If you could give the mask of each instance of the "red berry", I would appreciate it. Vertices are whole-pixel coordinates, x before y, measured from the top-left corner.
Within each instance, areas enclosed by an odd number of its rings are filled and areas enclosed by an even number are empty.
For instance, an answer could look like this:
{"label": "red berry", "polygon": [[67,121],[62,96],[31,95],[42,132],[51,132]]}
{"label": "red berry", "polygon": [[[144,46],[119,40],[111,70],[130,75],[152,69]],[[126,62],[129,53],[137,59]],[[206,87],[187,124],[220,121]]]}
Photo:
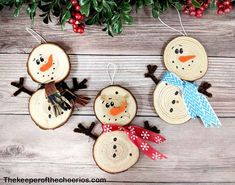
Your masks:
{"label": "red berry", "polygon": [[203,12],[199,9],[197,9],[196,12],[196,14],[202,14]]}
{"label": "red berry", "polygon": [[76,11],[80,11],[80,6],[78,5],[76,5],[75,8]]}
{"label": "red berry", "polygon": [[77,5],[78,1],[77,3],[77,0],[71,0],[71,4],[74,6]]}
{"label": "red berry", "polygon": [[224,12],[226,13],[228,13],[232,10],[228,7],[225,7]]}
{"label": "red berry", "polygon": [[218,7],[218,8],[222,8],[220,9],[224,8],[224,5],[223,4],[219,4]]}
{"label": "red berry", "polygon": [[194,11],[195,9],[196,8],[192,6],[190,7],[189,8],[190,11]]}
{"label": "red berry", "polygon": [[185,9],[184,12],[185,14],[189,14],[189,10],[187,9]]}
{"label": "red berry", "polygon": [[204,3],[202,7],[206,9],[207,7],[208,9],[209,4],[208,3]]}
{"label": "red berry", "polygon": [[83,26],[79,26],[77,29],[78,33],[84,33],[84,27]]}
{"label": "red berry", "polygon": [[80,20],[84,17],[79,13],[76,13],[75,16],[76,20]]}
{"label": "red berry", "polygon": [[74,24],[75,23],[75,19],[71,18],[70,17],[69,22],[70,24]]}
{"label": "red berry", "polygon": [[205,11],[205,7],[203,6],[201,6],[200,9],[201,11]]}
{"label": "red berry", "polygon": [[78,27],[78,25],[77,24],[73,24],[73,29],[79,28]]}
{"label": "red berry", "polygon": [[74,28],[73,31],[76,33],[78,33],[78,28]]}
{"label": "red berry", "polygon": [[221,15],[224,14],[224,10],[220,8],[217,10],[217,14]]}
{"label": "red berry", "polygon": [[198,18],[201,18],[203,16],[202,12],[201,14],[196,14],[197,19]]}
{"label": "red berry", "polygon": [[191,11],[190,14],[191,16],[195,16],[196,12],[195,11]]}
{"label": "red berry", "polygon": [[231,2],[228,0],[226,0],[222,3],[225,5],[230,5]]}

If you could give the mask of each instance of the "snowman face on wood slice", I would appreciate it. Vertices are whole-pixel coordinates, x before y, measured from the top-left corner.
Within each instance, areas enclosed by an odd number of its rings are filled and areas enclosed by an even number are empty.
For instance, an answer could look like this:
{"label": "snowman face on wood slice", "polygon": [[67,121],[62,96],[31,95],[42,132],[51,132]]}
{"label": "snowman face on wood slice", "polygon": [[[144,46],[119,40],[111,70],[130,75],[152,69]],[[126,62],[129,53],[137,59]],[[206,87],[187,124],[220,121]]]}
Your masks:
{"label": "snowman face on wood slice", "polygon": [[127,134],[121,131],[112,131],[114,132],[109,132],[105,133],[98,137],[98,138],[94,145],[93,149],[93,153],[94,159],[97,165],[103,170],[109,173],[117,173],[122,172],[126,170],[132,166],[138,161],[139,155],[139,150],[129,139]]}
{"label": "snowman face on wood slice", "polygon": [[[59,127],[66,123],[70,116],[71,116],[73,109],[66,110],[60,110],[57,116],[55,114],[53,106],[49,101],[46,96],[45,89],[40,89],[34,93],[30,99],[29,104],[29,112],[33,120],[40,128],[45,129],[54,129]],[[67,103],[69,103],[68,100]]]}
{"label": "snowman face on wood slice", "polygon": [[[101,134],[96,141],[94,145],[93,152],[94,159],[99,167],[105,171],[111,173],[116,173],[121,172],[126,170],[136,163],[139,157],[139,150],[129,139],[127,134],[122,131],[114,131]],[[106,124],[117,124],[121,126],[129,124],[134,118],[136,114],[137,110],[137,106],[136,101],[134,97],[131,92],[124,88],[120,86],[113,85],[107,87],[100,91],[95,101],[94,106],[94,110],[97,118],[101,123]]]}
{"label": "snowman face on wood slice", "polygon": [[199,42],[194,38],[183,36],[173,39],[166,47],[164,53],[164,63],[166,67],[169,71],[174,73],[182,79],[185,80],[189,81],[193,81],[202,77],[203,77],[207,70],[208,66],[208,61],[206,52],[204,48],[201,44],[200,42]]}
{"label": "snowman face on wood slice", "polygon": [[130,123],[133,119],[135,116],[137,112],[137,106],[136,101],[133,95],[126,89],[120,86],[113,85],[107,87],[102,90],[101,91],[96,98],[94,105],[94,110],[97,118],[101,123],[106,124],[113,124],[126,125]]}
{"label": "snowman face on wood slice", "polygon": [[31,53],[28,60],[27,65],[28,72],[32,79],[37,82],[40,83],[48,83],[52,81],[56,83],[61,81],[65,79],[68,75],[70,70],[70,65],[69,60],[67,55],[61,47],[55,44],[49,43],[45,43],[47,44],[42,44],[36,47]]}
{"label": "snowman face on wood slice", "polygon": [[161,118],[167,122],[173,124],[180,124],[185,122],[189,120],[191,118],[188,114],[187,109],[184,103],[184,101],[182,97],[181,92],[179,88],[166,83],[167,82],[161,81],[157,86],[154,92],[153,98],[154,100],[154,106],[156,111]]}

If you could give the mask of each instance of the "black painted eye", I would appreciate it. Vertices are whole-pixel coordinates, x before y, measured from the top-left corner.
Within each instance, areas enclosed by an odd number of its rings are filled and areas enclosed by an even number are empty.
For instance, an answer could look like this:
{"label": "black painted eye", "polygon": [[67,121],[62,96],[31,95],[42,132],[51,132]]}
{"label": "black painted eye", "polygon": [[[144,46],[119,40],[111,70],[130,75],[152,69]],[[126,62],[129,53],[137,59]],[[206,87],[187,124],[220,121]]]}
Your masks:
{"label": "black painted eye", "polygon": [[106,104],[106,108],[109,108],[110,105],[107,103]]}
{"label": "black painted eye", "polygon": [[179,52],[179,50],[177,49],[175,49],[175,53],[178,54]]}
{"label": "black painted eye", "polygon": [[111,102],[110,105],[113,106],[114,106],[114,102]]}
{"label": "black painted eye", "polygon": [[38,58],[36,61],[37,65],[41,64],[40,63],[40,60]]}
{"label": "black painted eye", "polygon": [[40,61],[43,62],[44,60],[44,58],[42,57],[40,57]]}
{"label": "black painted eye", "polygon": [[183,52],[183,48],[180,48],[180,54],[184,53]]}

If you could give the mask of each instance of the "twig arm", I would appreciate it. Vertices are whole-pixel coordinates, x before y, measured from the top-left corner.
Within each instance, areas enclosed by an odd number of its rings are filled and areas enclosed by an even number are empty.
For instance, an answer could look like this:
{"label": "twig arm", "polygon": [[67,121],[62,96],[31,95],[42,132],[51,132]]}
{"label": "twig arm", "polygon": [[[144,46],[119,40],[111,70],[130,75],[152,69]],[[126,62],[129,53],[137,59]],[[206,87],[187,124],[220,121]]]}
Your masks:
{"label": "twig arm", "polygon": [[99,137],[95,135],[92,133],[93,128],[95,127],[95,123],[93,121],[90,126],[88,127],[90,128],[86,128],[80,123],[78,124],[78,128],[76,128],[75,127],[74,132],[78,133],[82,133],[90,137],[95,140]]}
{"label": "twig arm", "polygon": [[35,92],[33,91],[32,91],[24,87],[24,78],[22,77],[20,77],[19,82],[11,82],[11,85],[18,88],[19,89],[12,94],[15,96],[16,96],[20,94],[22,92],[23,92],[31,96],[33,96],[31,95]]}
{"label": "twig arm", "polygon": [[161,81],[154,75],[154,73],[157,69],[157,66],[155,65],[148,65],[147,68],[148,72],[146,73],[145,74],[146,79],[147,78],[151,78],[154,82],[156,85]]}
{"label": "twig arm", "polygon": [[78,91],[80,89],[86,89],[87,87],[86,82],[87,84],[87,79],[83,79],[80,83],[78,83],[77,78],[72,78],[73,86],[74,87],[70,90],[74,91]]}
{"label": "twig arm", "polygon": [[144,124],[144,128],[151,131],[156,133],[160,133],[160,129],[159,129],[155,126],[150,126],[148,121],[145,121]]}
{"label": "twig arm", "polygon": [[207,91],[212,85],[210,83],[206,82],[202,82],[198,88],[198,91],[208,97],[212,97],[212,93],[211,93]]}

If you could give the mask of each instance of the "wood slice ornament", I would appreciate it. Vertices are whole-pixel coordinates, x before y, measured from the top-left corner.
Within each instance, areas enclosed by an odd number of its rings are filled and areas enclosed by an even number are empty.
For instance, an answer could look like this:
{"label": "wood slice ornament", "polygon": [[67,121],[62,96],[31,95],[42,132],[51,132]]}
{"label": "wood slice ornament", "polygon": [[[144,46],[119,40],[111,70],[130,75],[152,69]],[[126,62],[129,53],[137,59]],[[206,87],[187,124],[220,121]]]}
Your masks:
{"label": "wood slice ornament", "polygon": [[190,118],[184,103],[181,92],[179,88],[169,84],[165,82],[160,82],[156,87],[153,96],[154,107],[159,116],[165,121],[172,124],[179,124],[187,122]]}
{"label": "wood slice ornament", "polygon": [[96,141],[93,147],[93,156],[96,163],[101,169],[109,173],[117,173],[125,171],[131,167],[138,161],[139,157],[139,150],[129,139],[127,135],[122,131],[115,131],[106,133],[100,135]]}
{"label": "wood slice ornament", "polygon": [[[76,91],[80,89],[86,88],[86,79],[79,83],[77,82],[76,78],[73,78],[73,87],[69,87],[63,80],[69,75],[70,69],[70,65],[69,58],[65,51],[58,45],[53,43],[43,43],[34,48],[28,57],[27,66],[28,75],[29,74],[33,81],[39,83],[40,88],[34,92],[27,89],[23,86],[24,79],[21,77],[19,83],[13,82],[10,84],[18,88],[19,88],[14,94],[16,97],[20,92],[24,92],[32,96],[29,101],[29,112],[32,119],[36,124],[38,126],[43,129],[54,129],[59,127],[66,123],[73,111],[75,105],[79,104],[83,106],[87,104],[90,98],[75,94]],[[26,29],[30,33],[36,38],[34,34],[39,35],[31,29]]]}
{"label": "wood slice ornament", "polygon": [[[53,104],[50,102],[45,94],[45,89],[40,89],[34,93],[30,99],[29,104],[29,112],[33,121],[41,128],[44,129],[54,129],[61,126],[65,123],[66,123],[69,118],[71,115],[73,110],[72,108],[67,110],[60,110],[60,115],[55,115],[53,108]],[[65,100],[69,105],[70,103],[69,101],[65,99]]]}
{"label": "wood slice ornament", "polygon": [[[139,149],[129,140],[127,135],[122,131],[115,131],[101,134],[96,141],[93,148],[93,153],[94,159],[97,165],[103,170],[110,173],[116,173],[124,171],[128,169],[132,166],[138,161],[139,155]],[[94,107],[94,111],[97,118],[101,123],[106,124],[110,124],[115,123],[122,126],[129,124],[135,116],[137,112],[137,106],[136,101],[134,97],[130,91],[120,86],[116,85],[111,85],[101,90],[98,94],[95,100]]]}
{"label": "wood slice ornament", "polygon": [[[42,84],[46,84],[52,82],[57,83],[65,79],[68,75],[70,70],[70,66],[69,59],[67,55],[61,47],[55,44],[50,43],[46,43],[40,45],[33,49],[33,50],[29,56],[27,64],[27,69],[28,73],[34,81]],[[45,91],[45,89],[40,89],[34,93],[30,99],[29,104],[29,112],[33,120],[40,128],[47,129],[54,129],[61,126],[68,120],[71,115],[73,110],[72,108],[64,110],[58,110],[59,117],[55,113],[54,106],[51,101],[49,101]],[[70,102],[66,99],[65,101],[71,106]]]}
{"label": "wood slice ornament", "polygon": [[148,72],[144,76],[152,78],[156,85],[157,85],[153,94],[154,107],[159,116],[168,123],[173,124],[181,124],[186,122],[192,118],[200,117],[205,126],[210,126],[211,127],[220,125],[218,118],[207,100],[202,94],[203,94],[211,98],[212,94],[207,92],[207,89],[211,87],[210,83],[204,82],[198,87],[193,81],[203,77],[207,71],[208,65],[208,61],[206,52],[204,48],[200,42],[195,39],[191,37],[185,36],[181,36],[174,39],[168,43],[164,51],[164,63],[168,71],[165,72],[161,81],[157,79],[154,75],[154,73],[158,66],[148,66]]}
{"label": "wood slice ornament", "polygon": [[116,85],[111,85],[101,90],[97,96],[95,100],[94,107],[95,114],[97,118],[100,122],[104,124],[117,123],[121,125],[126,125],[130,123],[134,118],[137,112],[137,105],[136,101],[134,97],[130,91],[120,86]]}
{"label": "wood slice ornament", "polygon": [[[127,170],[131,167],[138,161],[140,153],[140,149],[142,152],[153,160],[166,158],[167,157],[157,151],[152,147],[144,140],[146,140],[157,143],[163,142],[165,140],[159,133],[160,131],[155,127],[150,127],[147,122],[146,126],[145,124],[146,129],[142,127],[135,125],[129,125],[137,114],[137,103],[135,98],[131,92],[127,89],[119,85],[110,85],[102,89],[98,94],[95,100],[94,105],[94,111],[97,118],[102,125],[103,132],[99,137],[92,134],[92,130],[95,124],[96,123],[92,123],[90,127],[87,129],[80,123],[77,128],[74,129],[74,131],[79,133],[83,133],[91,137],[96,140],[93,147],[93,157],[97,165],[103,170],[109,173],[119,173]],[[114,75],[111,79],[108,66],[108,73],[113,84]]]}
{"label": "wood slice ornament", "polygon": [[[185,80],[192,81],[196,80],[202,77],[206,73],[208,64],[207,55],[205,50],[201,43],[192,37],[181,36],[174,39],[168,43],[164,51],[164,63],[167,69],[172,72],[179,76],[180,78]],[[180,88],[172,85],[165,82],[160,82],[157,86],[154,92],[154,106],[156,111],[162,119],[169,123],[174,124],[179,124],[187,122],[190,118],[182,96]]]}
{"label": "wood slice ornament", "polygon": [[195,39],[191,37],[185,36],[181,36],[174,39],[168,43],[164,51],[164,63],[166,67],[169,71],[174,73],[182,79],[185,80],[190,81],[194,81],[204,76],[207,71],[208,65],[208,61],[207,54],[204,48],[200,42]]}
{"label": "wood slice ornament", "polygon": [[68,75],[70,71],[70,64],[68,55],[65,52],[61,47],[56,44],[52,43],[44,43],[46,44],[41,44],[34,48],[30,54],[28,59],[27,66],[28,73],[34,81],[43,84],[48,83],[52,81],[56,83],[57,83],[65,79]]}

